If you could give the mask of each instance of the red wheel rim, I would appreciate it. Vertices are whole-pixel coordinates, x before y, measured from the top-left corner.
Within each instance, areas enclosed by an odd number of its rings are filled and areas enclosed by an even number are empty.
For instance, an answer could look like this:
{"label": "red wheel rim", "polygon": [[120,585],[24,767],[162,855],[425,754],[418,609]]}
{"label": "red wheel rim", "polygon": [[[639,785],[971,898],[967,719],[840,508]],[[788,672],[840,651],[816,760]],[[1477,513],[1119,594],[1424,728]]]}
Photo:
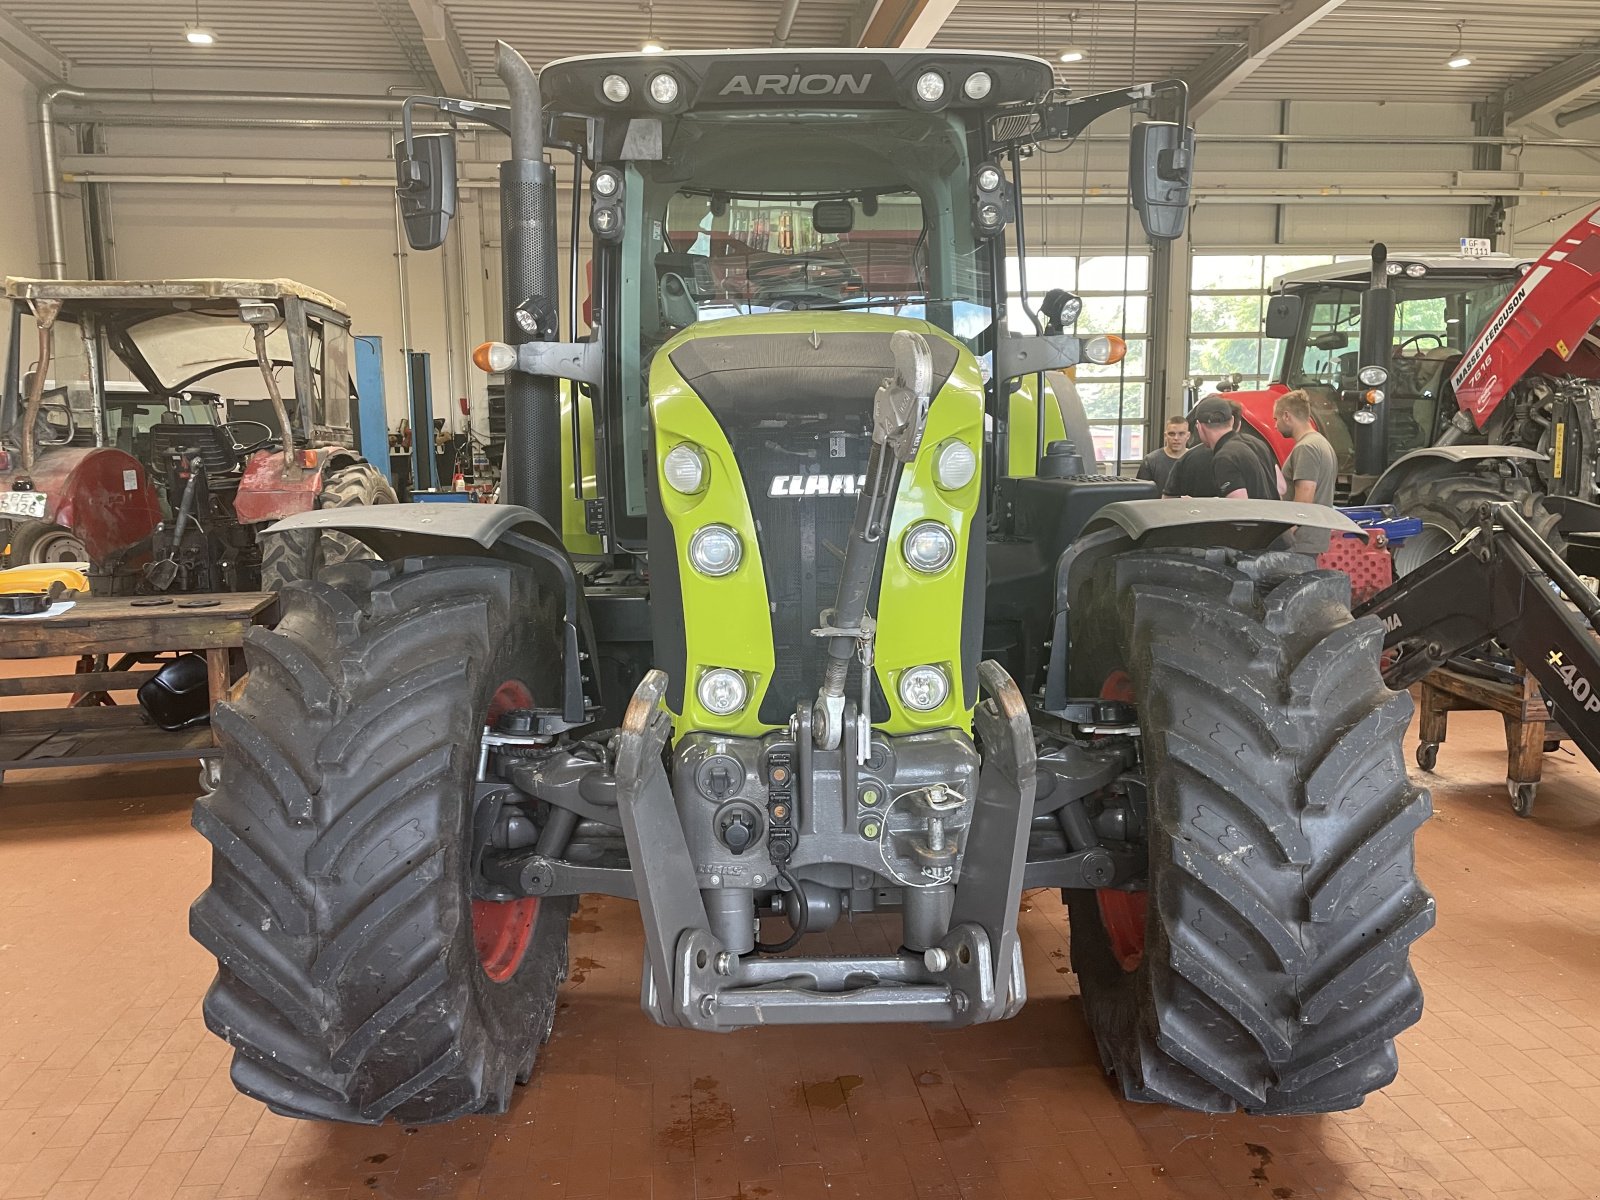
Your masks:
{"label": "red wheel rim", "polygon": [[[1124,972],[1136,971],[1142,960],[1146,941],[1147,893],[1107,888],[1096,892],[1102,924],[1108,936],[1112,952]],[[1133,703],[1135,699],[1132,681],[1126,672],[1119,669],[1108,675],[1100,694],[1102,699]]]}
{"label": "red wheel rim", "polygon": [[[481,968],[491,981],[499,983],[509,980],[519,969],[531,942],[540,902],[538,898],[503,901],[472,900],[472,920],[475,945]],[[534,707],[530,690],[519,681],[511,680],[501,684],[492,697],[485,718],[485,726],[493,725],[505,712]]]}

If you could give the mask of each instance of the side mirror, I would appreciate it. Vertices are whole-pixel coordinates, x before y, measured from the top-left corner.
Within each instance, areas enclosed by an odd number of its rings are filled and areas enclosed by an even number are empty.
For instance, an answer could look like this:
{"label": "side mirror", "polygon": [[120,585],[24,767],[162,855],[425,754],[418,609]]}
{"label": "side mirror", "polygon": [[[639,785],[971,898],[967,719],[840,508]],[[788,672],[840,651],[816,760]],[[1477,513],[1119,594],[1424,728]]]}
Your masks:
{"label": "side mirror", "polygon": [[456,155],[453,134],[442,133],[415,136],[395,144],[397,190],[407,241],[413,249],[430,250],[442,245],[457,203]]}
{"label": "side mirror", "polygon": [[1265,334],[1269,339],[1288,340],[1296,335],[1303,315],[1303,298],[1298,295],[1278,295],[1269,298],[1266,309],[1265,322]]}
{"label": "side mirror", "polygon": [[1130,199],[1149,239],[1169,241],[1181,236],[1185,227],[1191,187],[1195,133],[1192,127],[1183,127],[1174,122],[1142,121],[1133,126],[1130,153]]}

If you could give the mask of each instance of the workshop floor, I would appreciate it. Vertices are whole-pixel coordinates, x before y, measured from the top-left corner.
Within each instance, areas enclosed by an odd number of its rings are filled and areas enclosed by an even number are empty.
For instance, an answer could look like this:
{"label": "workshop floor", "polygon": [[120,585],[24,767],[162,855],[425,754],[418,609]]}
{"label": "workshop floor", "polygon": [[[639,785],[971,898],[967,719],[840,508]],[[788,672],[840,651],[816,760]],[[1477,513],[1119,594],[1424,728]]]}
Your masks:
{"label": "workshop floor", "polygon": [[1302,1119],[1214,1118],[1122,1103],[1102,1078],[1067,967],[1064,911],[1051,893],[1028,895],[1021,920],[1031,996],[1014,1021],[953,1034],[910,1027],[760,1031],[721,1037],[654,1028],[637,1009],[640,926],[631,904],[588,901],[572,922],[572,973],[541,1071],[507,1116],[422,1129],[333,1127],[279,1119],[230,1088],[225,1047],[203,1029],[198,1010],[212,964],[186,934],[186,909],[207,878],[207,848],[188,826],[193,770],[152,768],[13,775],[0,794],[0,1199],[224,1197],[582,1197],[905,1198],[1414,1197],[1423,1200],[1580,1200],[1600,1195],[1600,790],[1587,763],[1552,755],[1534,820],[1514,819],[1506,802],[1498,717],[1458,715],[1433,785],[1438,815],[1421,834],[1421,870],[1438,897],[1439,925],[1414,952],[1428,1013],[1402,1040],[1400,1080],[1354,1113]]}

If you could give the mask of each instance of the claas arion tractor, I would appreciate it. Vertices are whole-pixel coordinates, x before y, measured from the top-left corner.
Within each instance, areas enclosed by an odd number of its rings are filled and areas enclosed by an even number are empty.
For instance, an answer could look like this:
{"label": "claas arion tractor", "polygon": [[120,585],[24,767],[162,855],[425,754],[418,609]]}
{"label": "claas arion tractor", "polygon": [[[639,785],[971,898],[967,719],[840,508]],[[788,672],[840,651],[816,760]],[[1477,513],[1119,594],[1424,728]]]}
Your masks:
{"label": "claas arion tractor", "polygon": [[[1347,1109],[1396,1075],[1394,1039],[1421,1011],[1407,950],[1435,913],[1414,871],[1412,836],[1430,801],[1407,781],[1400,743],[1412,702],[1381,681],[1381,623],[1351,619],[1348,578],[1270,547],[1290,525],[1354,529],[1334,510],[1271,502],[1151,500],[1151,485],[1088,473],[1036,384],[1040,373],[1118,359],[1119,339],[1072,328],[1070,303],[1027,333],[1006,329],[1007,258],[1028,256],[1019,164],[1038,143],[1072,140],[1099,114],[1134,107],[1130,196],[1150,237],[1176,237],[1186,216],[1193,145],[1178,82],[1065,98],[1041,59],[954,51],[760,51],[584,57],[533,70],[502,44],[505,108],[435,97],[419,101],[510,135],[499,183],[506,334],[477,357],[506,378],[506,503],[304,513],[278,528],[342,532],[376,554],[285,588],[281,623],[248,636],[249,683],[214,716],[225,762],[194,823],[214,847],[213,883],[192,908],[192,932],[219,961],[204,1016],[233,1047],[235,1085],[283,1114],[351,1122],[424,1122],[505,1110],[552,1028],[575,898],[585,893],[636,900],[644,933],[643,1009],[661,1025],[719,1033],[773,1025],[910,1021],[948,1029],[1011,1017],[1027,998],[1018,916],[1022,888],[1062,888],[1086,1016],[1123,1094],[1201,1110],[1279,1113]],[[450,135],[410,136],[396,149],[401,204],[414,245],[440,245],[455,203]],[[877,924],[890,951],[827,954],[818,935],[852,920]],[[555,162],[573,198],[565,304],[560,293]],[[576,555],[560,532],[574,502],[601,551]]]}

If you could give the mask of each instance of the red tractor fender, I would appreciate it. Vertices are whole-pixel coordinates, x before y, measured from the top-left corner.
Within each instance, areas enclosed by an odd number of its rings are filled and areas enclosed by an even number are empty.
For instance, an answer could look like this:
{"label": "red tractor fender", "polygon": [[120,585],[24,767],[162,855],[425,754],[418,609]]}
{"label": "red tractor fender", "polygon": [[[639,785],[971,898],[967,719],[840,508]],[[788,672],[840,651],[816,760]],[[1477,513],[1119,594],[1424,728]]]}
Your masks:
{"label": "red tractor fender", "polygon": [[1274,383],[1261,391],[1236,391],[1217,393],[1223,398],[1239,406],[1242,411],[1243,419],[1266,440],[1280,464],[1285,462],[1294,445],[1293,439],[1284,437],[1278,430],[1273,414],[1275,401],[1290,390],[1285,384]]}
{"label": "red tractor fender", "polygon": [[323,485],[324,468],[330,455],[325,451],[312,451],[316,456],[315,465],[304,467],[298,480],[288,479],[282,450],[275,449],[257,452],[248,459],[234,501],[235,516],[241,524],[253,524],[278,520],[291,515],[315,510]]}
{"label": "red tractor fender", "polygon": [[0,473],[0,488],[9,490],[21,479],[47,496],[44,519],[73,531],[94,563],[99,562],[149,536],[163,518],[159,499],[141,462],[125,451],[111,447],[54,447],[41,450],[31,471],[25,475],[18,469]]}
{"label": "red tractor fender", "polygon": [[1537,260],[1466,352],[1450,378],[1458,405],[1481,430],[1509,390],[1528,372],[1538,366],[1547,373],[1600,378],[1600,337],[1594,330],[1600,318],[1600,207],[1595,207]]}

